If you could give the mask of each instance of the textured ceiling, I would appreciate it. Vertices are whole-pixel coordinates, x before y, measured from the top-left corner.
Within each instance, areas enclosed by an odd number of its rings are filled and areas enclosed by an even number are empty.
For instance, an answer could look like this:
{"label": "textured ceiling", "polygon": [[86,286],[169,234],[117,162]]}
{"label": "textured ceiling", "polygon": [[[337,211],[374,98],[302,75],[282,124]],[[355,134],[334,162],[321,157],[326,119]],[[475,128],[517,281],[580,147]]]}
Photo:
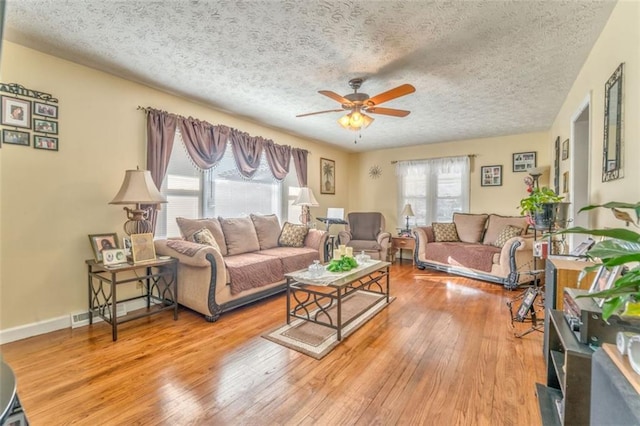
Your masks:
{"label": "textured ceiling", "polygon": [[[250,1],[40,0],[16,0],[8,2],[5,35],[8,40],[180,95],[273,127],[356,151],[547,130],[611,12],[615,2],[582,0],[510,1],[311,1],[289,0]],[[335,121],[344,114],[338,112],[295,118],[297,114],[340,108],[338,103],[316,92],[327,89],[344,95],[352,92],[347,82],[356,76],[366,79],[360,91],[372,96],[408,82],[416,87],[415,93],[384,103],[384,107],[412,110],[406,118],[375,115],[375,121],[354,144],[357,133],[343,129]],[[149,105],[163,110],[164,105]]]}

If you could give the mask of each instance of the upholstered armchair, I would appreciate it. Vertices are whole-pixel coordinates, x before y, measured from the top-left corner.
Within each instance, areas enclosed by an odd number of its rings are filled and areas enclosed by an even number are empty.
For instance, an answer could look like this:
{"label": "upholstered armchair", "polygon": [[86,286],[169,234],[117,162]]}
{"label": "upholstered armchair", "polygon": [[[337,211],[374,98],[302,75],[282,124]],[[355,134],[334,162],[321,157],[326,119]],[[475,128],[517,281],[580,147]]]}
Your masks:
{"label": "upholstered armchair", "polygon": [[338,235],[339,243],[353,248],[354,255],[358,254],[363,251],[374,259],[383,260],[387,260],[387,252],[391,245],[391,234],[385,231],[385,218],[380,212],[353,212],[348,214],[346,227],[345,231],[340,231]]}

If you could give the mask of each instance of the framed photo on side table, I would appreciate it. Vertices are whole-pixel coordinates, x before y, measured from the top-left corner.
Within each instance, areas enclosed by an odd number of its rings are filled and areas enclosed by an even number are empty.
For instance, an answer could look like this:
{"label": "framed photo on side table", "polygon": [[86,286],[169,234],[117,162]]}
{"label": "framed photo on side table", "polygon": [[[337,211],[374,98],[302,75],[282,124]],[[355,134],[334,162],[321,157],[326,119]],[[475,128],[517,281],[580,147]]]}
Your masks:
{"label": "framed photo on side table", "polygon": [[119,248],[118,243],[118,238],[116,233],[105,233],[103,234],[93,234],[89,235],[89,239],[94,253],[94,257],[97,262],[103,262],[103,251],[115,249]]}
{"label": "framed photo on side table", "polygon": [[155,260],[156,256],[152,233],[146,233],[142,234],[130,234],[133,263]]}
{"label": "framed photo on side table", "polygon": [[481,186],[502,186],[502,165],[493,165],[491,166],[481,166]]}
{"label": "framed photo on side table", "polygon": [[513,153],[513,172],[524,172],[537,166],[536,152],[523,152],[519,153]]}

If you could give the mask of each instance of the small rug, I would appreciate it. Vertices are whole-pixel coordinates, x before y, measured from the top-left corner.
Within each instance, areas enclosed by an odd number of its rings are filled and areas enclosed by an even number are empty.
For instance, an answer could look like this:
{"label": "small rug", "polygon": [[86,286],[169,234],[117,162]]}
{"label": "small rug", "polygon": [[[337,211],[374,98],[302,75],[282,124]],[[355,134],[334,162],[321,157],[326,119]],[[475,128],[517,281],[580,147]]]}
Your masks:
{"label": "small rug", "polygon": [[[286,324],[262,335],[264,338],[317,359],[321,359],[340,343],[337,339],[337,331],[328,327],[298,319],[293,319],[289,325]],[[385,295],[363,290],[359,290],[350,295],[342,301],[343,323],[362,313],[360,317],[342,329],[342,336],[343,340],[387,306]],[[337,306],[335,305],[327,310],[334,323],[336,323]],[[390,297],[390,303],[396,298]]]}

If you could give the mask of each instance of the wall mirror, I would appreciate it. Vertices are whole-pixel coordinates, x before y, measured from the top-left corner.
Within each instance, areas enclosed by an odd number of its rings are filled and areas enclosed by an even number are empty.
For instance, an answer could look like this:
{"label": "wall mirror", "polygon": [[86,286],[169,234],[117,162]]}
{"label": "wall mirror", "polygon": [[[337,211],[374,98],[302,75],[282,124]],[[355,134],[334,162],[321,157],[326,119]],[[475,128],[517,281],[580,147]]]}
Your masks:
{"label": "wall mirror", "polygon": [[624,62],[614,72],[605,85],[604,131],[603,160],[603,173],[602,181],[604,182],[620,178],[622,177],[622,162],[623,124],[623,70]]}

